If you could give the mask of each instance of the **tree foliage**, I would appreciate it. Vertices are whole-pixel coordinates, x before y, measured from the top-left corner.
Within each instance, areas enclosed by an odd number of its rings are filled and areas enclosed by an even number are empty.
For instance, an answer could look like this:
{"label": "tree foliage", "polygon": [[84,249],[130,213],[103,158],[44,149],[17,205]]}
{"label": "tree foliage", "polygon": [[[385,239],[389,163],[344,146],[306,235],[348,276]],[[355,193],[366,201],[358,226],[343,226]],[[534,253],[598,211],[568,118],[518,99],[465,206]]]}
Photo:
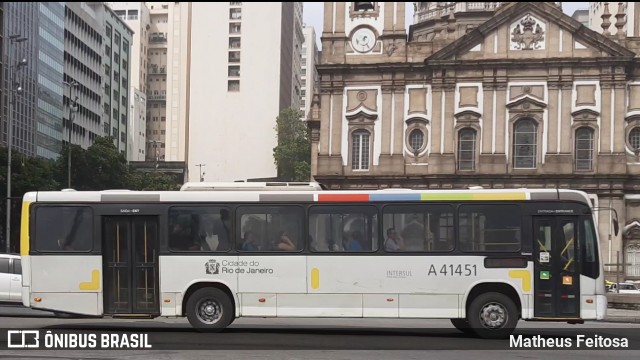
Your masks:
{"label": "tree foliage", "polygon": [[[128,165],[126,158],[115,146],[112,137],[97,137],[92,145],[86,150],[76,145],[69,146],[65,145],[57,160],[27,157],[16,150],[12,151],[11,200],[11,233],[13,248],[17,250],[20,226],[21,200],[25,193],[32,191],[60,190],[68,186],[68,151],[71,150],[71,187],[76,190],[95,191],[110,189],[153,190],[179,190],[182,181],[172,176],[161,173],[148,173],[132,169]],[[7,173],[7,147],[0,147],[0,183],[3,185],[0,190],[0,198],[7,199],[6,185]],[[0,208],[2,231],[0,238],[0,252],[4,252],[4,246],[6,214],[6,202],[2,201]]]}
{"label": "tree foliage", "polygon": [[302,112],[293,108],[289,108],[281,111],[277,119],[275,128],[278,139],[278,145],[273,149],[274,161],[277,167],[279,180],[286,181],[310,181],[311,143],[310,134],[305,121],[301,120]]}

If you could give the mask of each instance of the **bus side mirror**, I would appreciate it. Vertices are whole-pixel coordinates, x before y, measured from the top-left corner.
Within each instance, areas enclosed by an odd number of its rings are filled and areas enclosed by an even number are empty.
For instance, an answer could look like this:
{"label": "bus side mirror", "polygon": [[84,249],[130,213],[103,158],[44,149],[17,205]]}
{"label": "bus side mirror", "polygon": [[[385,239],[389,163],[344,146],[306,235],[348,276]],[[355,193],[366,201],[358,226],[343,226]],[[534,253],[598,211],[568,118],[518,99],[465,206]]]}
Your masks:
{"label": "bus side mirror", "polygon": [[615,236],[618,236],[619,230],[619,223],[617,218],[615,218],[614,220],[613,218],[613,222],[614,232]]}

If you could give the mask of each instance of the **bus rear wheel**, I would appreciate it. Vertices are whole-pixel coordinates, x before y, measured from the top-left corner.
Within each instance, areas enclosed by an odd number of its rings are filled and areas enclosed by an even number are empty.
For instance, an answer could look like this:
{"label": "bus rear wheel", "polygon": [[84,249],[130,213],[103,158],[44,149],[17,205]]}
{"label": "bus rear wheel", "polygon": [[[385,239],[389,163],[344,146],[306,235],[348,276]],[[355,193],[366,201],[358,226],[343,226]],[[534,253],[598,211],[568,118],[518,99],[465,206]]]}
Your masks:
{"label": "bus rear wheel", "polygon": [[215,288],[203,288],[194,292],[187,301],[186,309],[187,317],[191,325],[199,331],[204,332],[219,332],[228,326],[234,318],[234,310],[231,301],[226,293],[219,289]]}
{"label": "bus rear wheel", "polygon": [[501,293],[494,292],[490,292],[481,295],[475,298],[470,305],[467,317],[468,322],[473,331],[481,338],[492,339],[500,339],[507,338],[513,331],[517,324],[519,315],[517,308],[513,301],[507,296]]}

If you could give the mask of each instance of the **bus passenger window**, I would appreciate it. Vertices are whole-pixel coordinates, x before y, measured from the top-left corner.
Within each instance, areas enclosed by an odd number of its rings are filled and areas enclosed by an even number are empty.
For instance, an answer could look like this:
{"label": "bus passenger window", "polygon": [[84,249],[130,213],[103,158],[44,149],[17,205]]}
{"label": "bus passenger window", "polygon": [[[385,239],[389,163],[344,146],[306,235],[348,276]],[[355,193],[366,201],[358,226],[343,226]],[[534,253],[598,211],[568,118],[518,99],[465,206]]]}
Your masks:
{"label": "bus passenger window", "polygon": [[93,249],[93,215],[91,207],[79,206],[41,206],[36,209],[35,250],[39,252],[87,252]]}
{"label": "bus passenger window", "polygon": [[449,205],[437,204],[421,205],[393,205],[385,206],[383,210],[383,226],[385,230],[384,247],[386,252],[427,252],[450,251],[454,248],[453,208]]}
{"label": "bus passenger window", "polygon": [[372,206],[358,206],[318,205],[310,208],[309,215],[309,238],[311,251],[316,252],[371,252],[378,250],[377,223],[377,208]]}
{"label": "bus passenger window", "polygon": [[169,212],[169,248],[173,251],[225,252],[229,250],[230,236],[229,209],[221,207],[172,207]]}
{"label": "bus passenger window", "polygon": [[237,226],[239,226],[238,238],[242,240],[237,242],[237,250],[245,252],[296,252],[302,249],[303,245],[303,223],[304,213],[302,207],[292,206],[243,206],[238,209],[237,214]]}
{"label": "bus passenger window", "polygon": [[469,252],[512,252],[519,251],[521,247],[521,233],[522,221],[520,208],[518,205],[500,204],[470,204],[460,206],[458,216],[458,238],[460,249]]}

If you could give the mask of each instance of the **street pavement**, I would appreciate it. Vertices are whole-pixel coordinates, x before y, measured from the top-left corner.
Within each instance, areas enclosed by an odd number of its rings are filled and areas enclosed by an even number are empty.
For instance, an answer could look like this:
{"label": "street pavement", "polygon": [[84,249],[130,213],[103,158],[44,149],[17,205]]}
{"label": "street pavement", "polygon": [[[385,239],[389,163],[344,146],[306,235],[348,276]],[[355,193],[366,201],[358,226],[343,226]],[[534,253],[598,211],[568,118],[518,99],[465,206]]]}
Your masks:
{"label": "street pavement", "polygon": [[[390,319],[317,319],[239,318],[224,332],[216,334],[199,333],[193,330],[185,319],[162,318],[149,320],[71,318],[60,319],[47,312],[36,311],[18,306],[0,306],[0,328],[5,329],[35,328],[57,330],[64,329],[77,331],[119,333],[149,333],[155,346],[162,343],[160,350],[50,350],[44,351],[10,350],[0,351],[0,359],[158,359],[367,359],[455,359],[466,358],[494,360],[499,357],[516,358],[561,358],[565,360],[618,359],[640,358],[640,351],[618,350],[545,350],[542,354],[534,350],[509,350],[502,340],[485,340],[465,335],[454,328],[448,320]],[[572,332],[631,335],[636,344],[640,344],[640,324],[618,322],[620,318],[640,319],[640,311],[616,310],[610,312],[616,322],[588,322],[583,325],[570,325],[562,323],[519,322],[516,334],[532,335],[541,333],[544,337],[565,336]],[[0,342],[5,342],[4,334],[0,334]]]}

